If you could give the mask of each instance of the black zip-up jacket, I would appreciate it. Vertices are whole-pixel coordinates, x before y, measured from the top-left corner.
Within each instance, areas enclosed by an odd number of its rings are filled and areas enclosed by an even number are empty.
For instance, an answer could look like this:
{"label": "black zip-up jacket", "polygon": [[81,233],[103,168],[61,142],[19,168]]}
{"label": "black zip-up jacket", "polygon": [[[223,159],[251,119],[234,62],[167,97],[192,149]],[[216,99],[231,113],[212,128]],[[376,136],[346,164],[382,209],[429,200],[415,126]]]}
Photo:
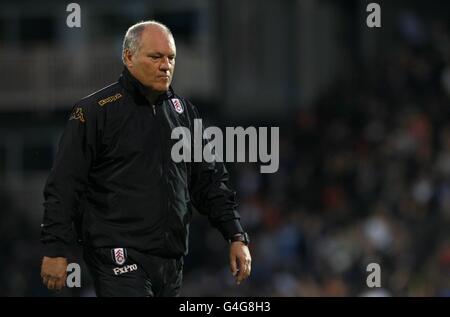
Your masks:
{"label": "black zip-up jacket", "polygon": [[67,256],[67,249],[76,236],[76,231],[86,247],[126,247],[164,257],[178,257],[188,254],[188,235],[193,206],[201,213],[207,215],[212,225],[218,229],[226,239],[242,231],[234,192],[229,185],[228,174],[223,163],[191,162],[175,163],[171,157],[172,146],[180,140],[171,139],[172,129],[176,127],[188,127],[194,137],[194,119],[199,117],[198,111],[190,102],[176,95],[172,88],[157,99],[154,105],[149,104],[145,96],[145,88],[125,69],[117,82],[79,101],[74,107],[61,138],[57,155],[44,189],[45,206],[41,236],[45,255],[50,257]]}

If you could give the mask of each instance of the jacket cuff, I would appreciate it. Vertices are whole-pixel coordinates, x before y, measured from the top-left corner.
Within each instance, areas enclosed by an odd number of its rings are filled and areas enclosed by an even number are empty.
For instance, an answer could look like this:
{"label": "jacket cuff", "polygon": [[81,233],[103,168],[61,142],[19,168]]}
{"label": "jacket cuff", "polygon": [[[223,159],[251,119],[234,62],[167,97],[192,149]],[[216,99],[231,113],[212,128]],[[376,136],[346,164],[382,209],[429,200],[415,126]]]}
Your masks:
{"label": "jacket cuff", "polygon": [[64,243],[60,241],[55,241],[48,243],[44,243],[43,248],[43,256],[50,257],[62,257],[67,258],[68,252],[68,246]]}
{"label": "jacket cuff", "polygon": [[243,233],[244,231],[240,222],[239,219],[232,219],[232,220],[225,222],[220,223],[219,228],[220,231],[226,240],[230,238],[234,235],[239,233]]}

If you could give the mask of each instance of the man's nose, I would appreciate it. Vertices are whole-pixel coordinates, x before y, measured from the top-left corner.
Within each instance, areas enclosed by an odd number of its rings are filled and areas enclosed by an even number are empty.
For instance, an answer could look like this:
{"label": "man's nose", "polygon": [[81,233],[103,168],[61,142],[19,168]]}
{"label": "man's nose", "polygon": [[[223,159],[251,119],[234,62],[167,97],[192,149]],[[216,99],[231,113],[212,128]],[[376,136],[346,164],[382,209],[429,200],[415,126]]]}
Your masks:
{"label": "man's nose", "polygon": [[161,62],[160,66],[160,70],[165,70],[163,71],[170,70],[170,63],[168,58],[166,57],[164,57]]}

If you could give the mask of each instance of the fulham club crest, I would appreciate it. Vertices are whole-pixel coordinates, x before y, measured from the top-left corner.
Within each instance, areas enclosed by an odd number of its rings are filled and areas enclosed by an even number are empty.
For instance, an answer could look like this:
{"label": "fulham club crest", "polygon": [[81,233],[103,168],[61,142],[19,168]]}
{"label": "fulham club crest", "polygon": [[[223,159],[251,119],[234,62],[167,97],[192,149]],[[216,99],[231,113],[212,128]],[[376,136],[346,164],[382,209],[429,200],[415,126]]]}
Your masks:
{"label": "fulham club crest", "polygon": [[127,254],[126,251],[126,249],[122,248],[116,248],[111,250],[111,254],[114,261],[117,265],[122,265],[125,263]]}
{"label": "fulham club crest", "polygon": [[183,113],[184,110],[181,102],[178,98],[174,98],[172,99],[171,99],[173,106],[176,112],[180,114]]}

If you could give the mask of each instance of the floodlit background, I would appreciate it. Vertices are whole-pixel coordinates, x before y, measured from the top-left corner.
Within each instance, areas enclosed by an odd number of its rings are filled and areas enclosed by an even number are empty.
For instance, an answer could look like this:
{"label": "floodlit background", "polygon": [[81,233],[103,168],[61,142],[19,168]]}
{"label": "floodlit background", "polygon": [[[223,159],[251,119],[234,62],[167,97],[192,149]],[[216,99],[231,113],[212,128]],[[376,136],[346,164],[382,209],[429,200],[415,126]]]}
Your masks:
{"label": "floodlit background", "polygon": [[[204,217],[196,213],[191,227],[190,252],[185,261],[183,296],[450,296],[450,77],[450,1],[380,1],[383,25],[379,30],[366,27],[366,6],[370,1],[283,0],[177,1],[173,0],[81,1],[81,28],[67,28],[66,23],[68,1],[16,1],[2,0],[0,4],[0,296],[54,296],[39,282],[40,256],[39,229],[43,212],[43,187],[54,157],[58,140],[71,108],[76,101],[116,80],[121,72],[121,42],[127,27],[141,20],[156,19],[172,28],[177,44],[177,64],[173,86],[177,92],[193,101],[210,124],[218,126],[280,126],[280,170],[274,174],[259,174],[259,164],[227,163],[238,195],[242,220],[252,239],[253,272],[250,279],[238,287],[234,286],[228,266],[228,247],[218,231],[212,229]],[[74,246],[71,261],[82,264],[82,288],[62,291],[63,296],[94,296],[92,285],[78,248]],[[378,263],[381,268],[381,288],[371,289],[366,286],[368,263]]]}

